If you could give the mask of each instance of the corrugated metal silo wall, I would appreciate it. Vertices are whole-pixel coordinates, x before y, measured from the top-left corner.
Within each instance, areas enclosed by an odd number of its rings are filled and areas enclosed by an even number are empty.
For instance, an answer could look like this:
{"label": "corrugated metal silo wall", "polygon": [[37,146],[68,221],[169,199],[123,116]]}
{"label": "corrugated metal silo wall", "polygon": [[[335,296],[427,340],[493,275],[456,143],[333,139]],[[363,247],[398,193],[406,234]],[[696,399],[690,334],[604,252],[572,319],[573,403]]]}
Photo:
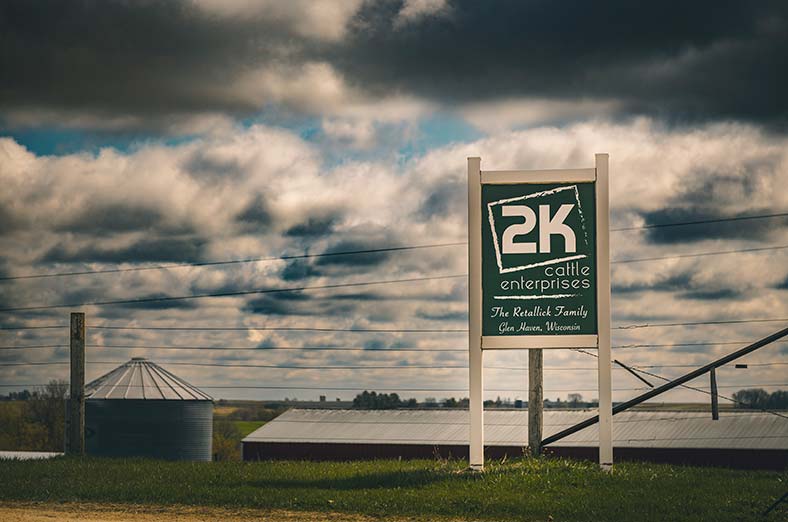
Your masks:
{"label": "corrugated metal silo wall", "polygon": [[89,455],[116,457],[145,457],[170,460],[210,461],[212,457],[213,402],[207,401],[160,400],[86,400],[86,450]]}

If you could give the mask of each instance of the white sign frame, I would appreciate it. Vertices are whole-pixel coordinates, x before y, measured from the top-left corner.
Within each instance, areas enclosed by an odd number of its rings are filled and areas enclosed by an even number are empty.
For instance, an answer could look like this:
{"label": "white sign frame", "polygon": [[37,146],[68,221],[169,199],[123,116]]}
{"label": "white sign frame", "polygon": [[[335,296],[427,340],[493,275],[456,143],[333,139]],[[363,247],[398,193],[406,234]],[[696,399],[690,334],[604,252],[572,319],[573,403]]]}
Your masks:
{"label": "white sign frame", "polygon": [[[482,171],[480,157],[468,157],[468,186],[469,290],[469,358],[470,422],[469,463],[472,470],[483,470],[484,464],[483,351],[493,349],[527,349],[598,348],[599,424],[599,463],[602,469],[609,470],[613,465],[612,428],[611,322],[609,232],[609,154],[595,154],[595,168],[549,170]],[[481,188],[483,184],[529,184],[594,182],[596,201],[596,247],[597,335],[486,336],[482,336],[482,215]]]}

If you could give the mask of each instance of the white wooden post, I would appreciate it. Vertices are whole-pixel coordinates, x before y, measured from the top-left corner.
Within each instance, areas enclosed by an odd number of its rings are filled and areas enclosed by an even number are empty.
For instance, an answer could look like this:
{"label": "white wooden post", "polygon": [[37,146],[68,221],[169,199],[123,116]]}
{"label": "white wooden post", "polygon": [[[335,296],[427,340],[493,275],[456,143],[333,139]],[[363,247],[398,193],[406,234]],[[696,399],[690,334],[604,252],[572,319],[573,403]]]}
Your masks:
{"label": "white wooden post", "polygon": [[597,249],[596,254],[597,282],[598,364],[599,411],[599,462],[602,470],[611,470],[613,462],[612,431],[612,382],[611,359],[611,323],[610,268],[609,236],[609,154],[595,154],[596,174],[596,195]]}
{"label": "white wooden post", "polygon": [[469,204],[468,227],[469,275],[468,282],[469,306],[469,402],[470,424],[469,463],[471,470],[483,471],[484,461],[483,402],[483,353],[481,347],[481,324],[482,320],[481,285],[481,184],[480,157],[468,158],[468,200]]}

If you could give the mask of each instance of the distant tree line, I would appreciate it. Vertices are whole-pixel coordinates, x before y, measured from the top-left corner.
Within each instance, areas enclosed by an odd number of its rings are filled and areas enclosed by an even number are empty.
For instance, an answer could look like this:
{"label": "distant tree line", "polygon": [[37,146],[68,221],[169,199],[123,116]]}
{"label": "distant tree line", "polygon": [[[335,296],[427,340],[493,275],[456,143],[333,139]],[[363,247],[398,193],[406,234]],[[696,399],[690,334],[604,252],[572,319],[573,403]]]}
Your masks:
{"label": "distant tree line", "polygon": [[365,390],[354,398],[353,403],[353,408],[360,409],[380,409],[415,408],[418,402],[412,398],[404,401],[395,393],[388,394],[386,393],[378,393],[374,391],[370,392]]}
{"label": "distant tree line", "polygon": [[69,387],[67,381],[53,380],[45,386],[32,391],[12,392],[4,396],[0,396],[0,426],[0,450],[35,451],[64,451],[65,401]]}
{"label": "distant tree line", "polygon": [[[419,402],[414,398],[402,399],[395,393],[380,393],[365,390],[353,399],[353,409],[387,409],[410,408],[451,408],[468,409],[469,401],[468,397],[459,399],[452,397],[440,399],[432,397],[425,398],[423,402]],[[597,400],[584,401],[581,394],[574,393],[568,395],[568,400],[564,401],[558,398],[554,401],[544,399],[544,408],[592,408],[598,405]],[[527,408],[527,401],[498,397],[494,400],[484,400],[484,408]]]}
{"label": "distant tree line", "polygon": [[770,393],[763,389],[758,388],[754,389],[743,389],[734,393],[732,397],[735,402],[735,408],[748,409],[754,408],[759,409],[788,409],[788,391],[784,390],[780,390]]}

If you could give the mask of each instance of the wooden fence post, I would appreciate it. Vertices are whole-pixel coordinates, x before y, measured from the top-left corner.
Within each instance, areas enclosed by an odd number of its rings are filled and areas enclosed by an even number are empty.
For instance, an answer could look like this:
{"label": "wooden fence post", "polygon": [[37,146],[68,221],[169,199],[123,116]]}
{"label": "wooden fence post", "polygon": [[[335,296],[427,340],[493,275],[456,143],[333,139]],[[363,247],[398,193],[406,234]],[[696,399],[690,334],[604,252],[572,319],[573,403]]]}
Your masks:
{"label": "wooden fence post", "polygon": [[541,445],[543,430],[543,349],[529,349],[528,352],[529,397],[528,402],[528,417],[529,445],[530,455],[537,456],[541,454]]}
{"label": "wooden fence post", "polygon": [[70,391],[68,415],[66,446],[66,455],[85,455],[85,440],[84,436],[85,418],[85,394],[84,390],[85,380],[85,348],[86,328],[84,312],[70,313]]}

